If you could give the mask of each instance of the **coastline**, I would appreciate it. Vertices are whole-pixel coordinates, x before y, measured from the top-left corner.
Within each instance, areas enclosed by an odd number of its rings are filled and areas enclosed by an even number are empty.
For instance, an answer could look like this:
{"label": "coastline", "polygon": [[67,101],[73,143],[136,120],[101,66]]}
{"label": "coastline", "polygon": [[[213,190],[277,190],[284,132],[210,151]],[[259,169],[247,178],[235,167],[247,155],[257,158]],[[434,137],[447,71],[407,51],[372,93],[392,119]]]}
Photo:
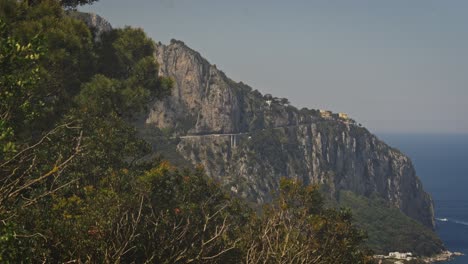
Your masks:
{"label": "coastline", "polygon": [[463,256],[466,255],[460,252],[458,252],[444,251],[432,257],[427,257],[420,259],[422,260],[426,263],[435,263],[447,261],[459,256]]}
{"label": "coastline", "polygon": [[[382,255],[374,255],[374,259],[379,260],[380,260],[379,263],[387,263],[402,264],[407,263],[410,261],[418,260],[421,261],[417,263],[438,263],[448,261],[460,256],[466,255],[460,252],[453,252],[446,250],[448,251],[443,251],[440,253],[430,257],[412,257],[412,255],[406,255],[409,253],[398,253],[403,255],[401,257],[397,257],[390,255],[391,253],[390,254],[386,256]],[[393,253],[397,253],[399,252],[395,252]]]}

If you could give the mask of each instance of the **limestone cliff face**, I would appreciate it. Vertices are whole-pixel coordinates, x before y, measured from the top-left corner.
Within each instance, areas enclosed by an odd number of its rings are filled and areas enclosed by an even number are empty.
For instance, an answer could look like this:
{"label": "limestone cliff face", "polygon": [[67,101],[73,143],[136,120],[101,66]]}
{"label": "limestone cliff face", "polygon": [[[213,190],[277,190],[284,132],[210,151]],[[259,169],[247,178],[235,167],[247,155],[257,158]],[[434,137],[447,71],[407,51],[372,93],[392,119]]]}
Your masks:
{"label": "limestone cliff face", "polygon": [[203,164],[208,175],[228,186],[233,192],[260,203],[271,199],[271,192],[278,188],[279,177],[291,177],[301,179],[305,184],[320,183],[332,194],[338,194],[337,190],[349,190],[365,196],[378,195],[397,207],[404,213],[429,227],[434,228],[433,204],[431,198],[423,189],[409,158],[397,150],[390,147],[366,130],[349,120],[341,119],[336,116],[323,118],[317,110],[303,109],[299,110],[291,106],[284,100],[264,96],[242,83],[236,83],[180,41],[173,41],[168,45],[158,44],[155,55],[160,65],[161,74],[172,77],[176,83],[171,96],[152,105],[146,120],[147,125],[167,129],[178,136],[177,151],[194,164]]}

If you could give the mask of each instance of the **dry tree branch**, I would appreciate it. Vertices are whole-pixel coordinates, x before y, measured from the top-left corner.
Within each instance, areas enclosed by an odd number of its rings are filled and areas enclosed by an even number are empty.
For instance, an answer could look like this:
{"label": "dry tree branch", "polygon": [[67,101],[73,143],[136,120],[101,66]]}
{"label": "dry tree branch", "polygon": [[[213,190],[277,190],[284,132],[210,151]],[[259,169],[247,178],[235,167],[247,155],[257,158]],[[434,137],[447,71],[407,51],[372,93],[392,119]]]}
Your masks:
{"label": "dry tree branch", "polygon": [[26,203],[21,206],[24,208],[36,202],[40,199],[57,191],[72,183],[73,181],[68,182],[58,186],[51,186],[49,190],[42,193],[35,197],[26,198],[23,194],[23,192],[53,176],[57,178],[82,151],[82,145],[83,131],[79,130],[79,135],[74,138],[75,143],[70,154],[64,159],[59,152],[58,157],[53,163],[52,168],[34,177],[35,171],[41,166],[38,156],[34,152],[40,148],[46,141],[51,141],[50,137],[58,132],[62,129],[82,129],[79,127],[73,127],[71,123],[67,123],[56,127],[48,132],[35,143],[26,147],[17,153],[12,157],[4,161],[0,165],[0,169],[9,175],[0,178],[1,185],[0,190],[0,209],[5,209],[5,202],[19,197],[26,200]]}

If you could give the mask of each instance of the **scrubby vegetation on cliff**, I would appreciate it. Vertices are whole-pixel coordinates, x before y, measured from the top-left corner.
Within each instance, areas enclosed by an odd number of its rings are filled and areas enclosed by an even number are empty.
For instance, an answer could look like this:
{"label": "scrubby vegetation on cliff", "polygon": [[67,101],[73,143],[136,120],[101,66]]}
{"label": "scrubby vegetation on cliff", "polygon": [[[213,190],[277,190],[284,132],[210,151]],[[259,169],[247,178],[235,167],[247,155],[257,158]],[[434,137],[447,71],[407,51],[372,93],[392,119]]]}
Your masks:
{"label": "scrubby vegetation on cliff", "polygon": [[158,66],[153,58],[154,44],[141,30],[130,28],[118,29],[105,33],[97,39],[84,23],[67,15],[62,8],[93,1],[27,1],[5,0],[0,3],[0,263],[56,263],[60,262],[93,263],[359,263],[369,263],[369,253],[361,246],[365,235],[354,226],[349,211],[326,209],[315,186],[304,187],[299,182],[283,179],[274,201],[257,214],[247,207],[244,202],[225,193],[217,183],[205,176],[202,167],[191,170],[177,168],[162,159],[144,159],[151,147],[138,137],[136,130],[131,124],[135,113],[143,111],[148,102],[162,98],[170,93],[171,79],[158,77]]}
{"label": "scrubby vegetation on cliff", "polygon": [[439,251],[443,246],[442,241],[435,235],[433,231],[421,225],[414,220],[404,215],[397,209],[391,206],[384,200],[376,195],[369,198],[354,194],[348,191],[341,191],[338,200],[339,206],[347,207],[351,209],[359,226],[363,229],[367,231],[368,237],[366,244],[373,249],[376,254],[386,254],[391,251],[406,252],[412,252],[420,256],[427,256]]}

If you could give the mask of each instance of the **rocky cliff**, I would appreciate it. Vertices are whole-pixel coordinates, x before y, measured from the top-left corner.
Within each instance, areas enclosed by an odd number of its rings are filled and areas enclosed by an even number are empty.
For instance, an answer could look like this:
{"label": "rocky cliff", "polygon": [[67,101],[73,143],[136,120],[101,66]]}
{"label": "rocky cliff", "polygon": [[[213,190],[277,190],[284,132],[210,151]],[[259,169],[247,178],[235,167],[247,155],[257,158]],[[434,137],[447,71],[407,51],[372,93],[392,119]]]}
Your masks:
{"label": "rocky cliff", "polygon": [[271,193],[277,188],[279,177],[298,178],[307,184],[320,183],[333,195],[338,195],[340,190],[349,190],[357,194],[369,197],[375,195],[381,197],[399,209],[405,214],[429,227],[434,228],[433,204],[430,196],[425,192],[409,158],[397,150],[390,147],[350,119],[333,114],[323,114],[317,110],[303,109],[299,110],[289,104],[286,99],[276,98],[269,95],[264,96],[243,83],[234,82],[215,66],[210,64],[198,53],[189,48],[182,42],[173,40],[169,45],[157,44],[156,57],[160,65],[160,74],[174,78],[175,86],[171,96],[162,101],[155,102],[145,118],[146,125],[169,132],[176,141],[177,152],[194,164],[203,164],[208,175],[218,180],[239,195],[260,203],[271,199]]}
{"label": "rocky cliff", "polygon": [[104,33],[112,30],[112,27],[110,23],[99,15],[92,13],[79,12],[75,11],[71,10],[73,11],[68,11],[68,15],[82,21],[90,28],[93,33],[95,41],[99,41],[102,34]]}

